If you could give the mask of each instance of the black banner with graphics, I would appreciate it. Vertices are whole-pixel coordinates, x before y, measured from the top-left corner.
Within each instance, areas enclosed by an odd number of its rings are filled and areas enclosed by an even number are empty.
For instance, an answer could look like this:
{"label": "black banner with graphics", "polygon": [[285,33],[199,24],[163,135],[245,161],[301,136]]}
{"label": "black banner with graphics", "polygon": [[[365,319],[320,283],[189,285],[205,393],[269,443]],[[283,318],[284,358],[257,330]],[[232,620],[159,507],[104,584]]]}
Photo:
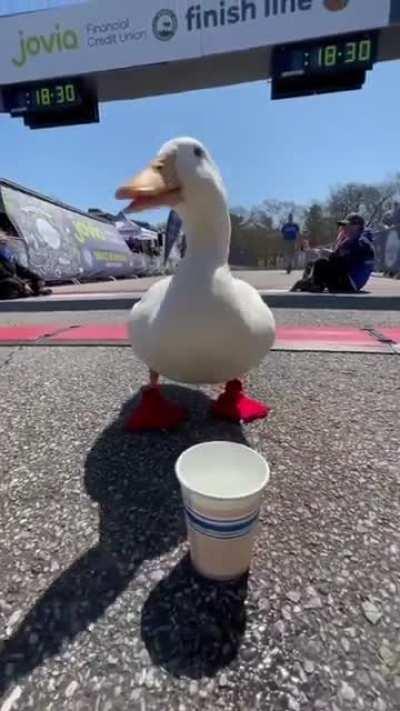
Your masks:
{"label": "black banner with graphics", "polygon": [[63,282],[73,279],[83,280],[132,276],[135,272],[133,256],[117,229],[113,225],[94,218],[52,201],[12,184],[1,182],[0,188],[3,207],[8,217],[14,226],[20,238],[17,259],[46,282]]}

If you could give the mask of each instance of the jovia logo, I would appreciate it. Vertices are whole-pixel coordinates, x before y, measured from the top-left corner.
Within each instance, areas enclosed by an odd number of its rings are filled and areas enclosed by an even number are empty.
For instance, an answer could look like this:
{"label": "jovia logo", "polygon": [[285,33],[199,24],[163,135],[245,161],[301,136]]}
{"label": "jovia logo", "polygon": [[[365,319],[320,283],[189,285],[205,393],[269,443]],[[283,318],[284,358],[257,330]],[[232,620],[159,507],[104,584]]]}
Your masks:
{"label": "jovia logo", "polygon": [[327,10],[332,11],[340,11],[345,9],[348,5],[350,0],[323,0],[325,6]]}
{"label": "jovia logo", "polygon": [[178,28],[178,20],[175,12],[169,9],[161,9],[154,18],[152,24],[154,36],[161,41],[170,41],[175,35]]}
{"label": "jovia logo", "polygon": [[78,34],[72,29],[62,29],[59,24],[55,24],[53,32],[46,34],[34,35],[26,37],[23,30],[19,31],[19,49],[17,55],[12,58],[12,63],[19,68],[24,67],[31,58],[43,54],[51,55],[60,52],[79,49],[79,41]]}

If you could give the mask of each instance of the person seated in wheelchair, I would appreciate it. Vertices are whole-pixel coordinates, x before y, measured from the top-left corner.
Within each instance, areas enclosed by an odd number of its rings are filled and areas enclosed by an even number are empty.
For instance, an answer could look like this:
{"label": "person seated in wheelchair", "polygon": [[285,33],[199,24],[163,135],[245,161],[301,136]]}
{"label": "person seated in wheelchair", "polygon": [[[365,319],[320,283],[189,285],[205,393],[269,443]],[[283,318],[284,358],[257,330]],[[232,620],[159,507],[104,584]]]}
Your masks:
{"label": "person seated in wheelchair", "polygon": [[353,212],[345,219],[338,222],[338,231],[337,240],[333,251],[319,258],[312,264],[307,265],[302,278],[294,286],[290,291],[306,291],[322,293],[326,290],[332,293],[357,293],[366,285],[374,269],[375,257],[375,251],[373,243],[373,236],[370,230],[366,229],[363,217]]}

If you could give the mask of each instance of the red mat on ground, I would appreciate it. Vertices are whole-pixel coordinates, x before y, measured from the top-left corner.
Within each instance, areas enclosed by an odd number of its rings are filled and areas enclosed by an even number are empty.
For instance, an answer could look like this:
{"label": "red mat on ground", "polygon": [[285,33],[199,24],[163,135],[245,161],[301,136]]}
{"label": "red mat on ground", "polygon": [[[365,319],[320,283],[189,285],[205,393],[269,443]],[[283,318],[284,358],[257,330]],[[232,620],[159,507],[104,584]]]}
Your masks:
{"label": "red mat on ground", "polygon": [[326,327],[322,326],[304,327],[295,327],[289,326],[287,327],[281,327],[277,329],[277,341],[321,342],[326,343],[339,344],[369,345],[376,344],[376,339],[369,333],[356,328],[344,327]]}
{"label": "red mat on ground", "polygon": [[376,330],[378,331],[377,332],[382,335],[386,338],[397,344],[400,344],[400,328],[380,328]]}
{"label": "red mat on ground", "polygon": [[7,326],[0,326],[0,342],[34,342],[47,336],[62,328],[62,327],[52,324],[46,324],[42,325],[29,325]]}
{"label": "red mat on ground", "polygon": [[51,342],[97,342],[97,341],[110,343],[115,342],[120,343],[128,340],[127,328],[125,324],[115,324],[111,325],[105,324],[93,324],[89,325],[79,326],[67,329],[61,333],[55,335],[48,340]]}
{"label": "red mat on ground", "polygon": [[[54,345],[69,344],[126,344],[128,340],[127,328],[126,324],[91,324],[76,326],[67,326],[59,324],[39,324],[35,325],[0,326],[0,344],[33,344],[37,343]],[[391,347],[381,342],[378,338],[366,331],[356,328],[335,326],[284,326],[277,329],[277,339],[274,348],[298,350],[338,350],[382,352],[389,352]],[[400,328],[379,328],[374,331],[400,345]]]}

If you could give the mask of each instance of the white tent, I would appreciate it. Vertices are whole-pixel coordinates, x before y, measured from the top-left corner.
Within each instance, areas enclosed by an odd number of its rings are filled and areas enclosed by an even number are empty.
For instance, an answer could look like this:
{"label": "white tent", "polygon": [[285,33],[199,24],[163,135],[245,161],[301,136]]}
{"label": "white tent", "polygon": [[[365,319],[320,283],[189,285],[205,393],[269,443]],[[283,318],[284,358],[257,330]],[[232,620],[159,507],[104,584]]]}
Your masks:
{"label": "white tent", "polygon": [[121,216],[121,219],[118,219],[115,224],[119,232],[124,239],[133,238],[139,240],[154,241],[158,239],[157,232],[144,227],[131,220],[124,216]]}

